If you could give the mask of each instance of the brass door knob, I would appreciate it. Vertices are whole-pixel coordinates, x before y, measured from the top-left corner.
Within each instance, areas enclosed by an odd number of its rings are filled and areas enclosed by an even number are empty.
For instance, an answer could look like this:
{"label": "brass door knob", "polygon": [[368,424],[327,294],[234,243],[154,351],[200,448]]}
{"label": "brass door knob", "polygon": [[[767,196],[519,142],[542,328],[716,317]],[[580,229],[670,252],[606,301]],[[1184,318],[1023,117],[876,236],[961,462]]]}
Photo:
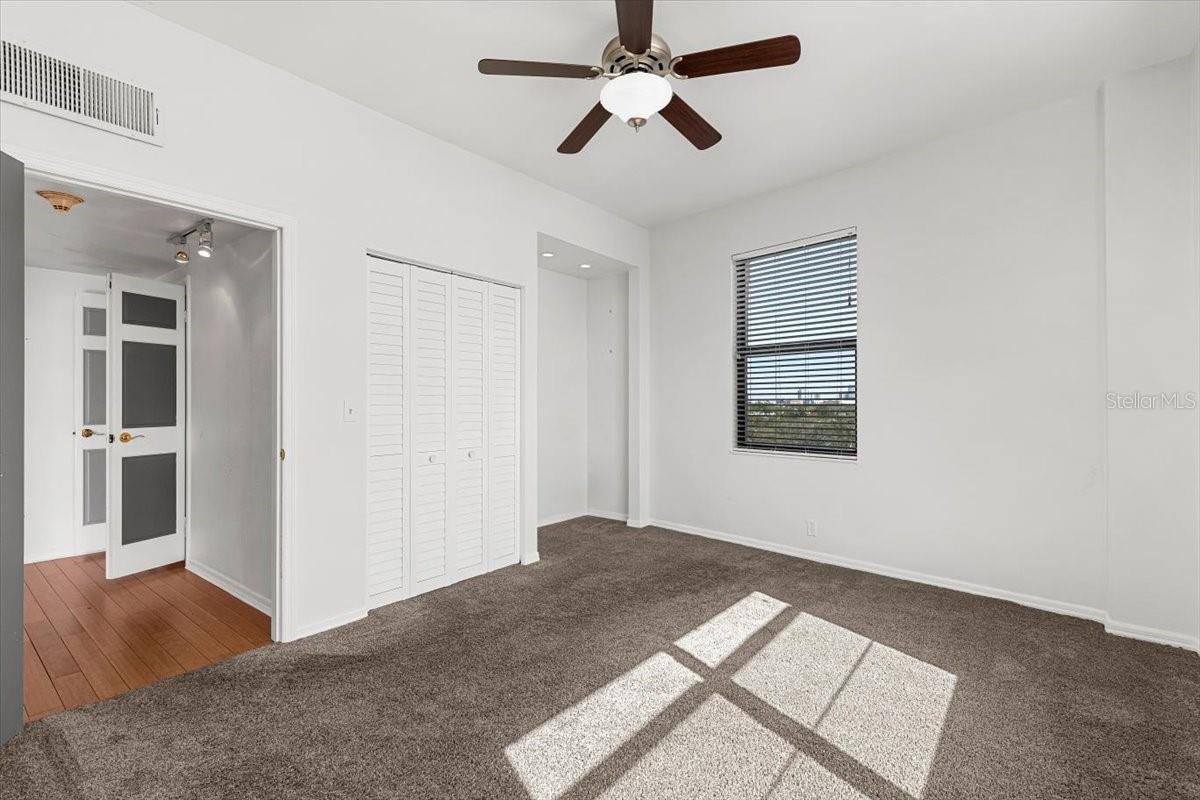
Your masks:
{"label": "brass door knob", "polygon": [[123,431],[118,438],[121,443],[127,443],[137,438],[143,438],[143,435],[131,435],[128,431]]}
{"label": "brass door knob", "polygon": [[80,435],[83,438],[88,438],[96,434],[91,428],[86,427],[81,430]]}

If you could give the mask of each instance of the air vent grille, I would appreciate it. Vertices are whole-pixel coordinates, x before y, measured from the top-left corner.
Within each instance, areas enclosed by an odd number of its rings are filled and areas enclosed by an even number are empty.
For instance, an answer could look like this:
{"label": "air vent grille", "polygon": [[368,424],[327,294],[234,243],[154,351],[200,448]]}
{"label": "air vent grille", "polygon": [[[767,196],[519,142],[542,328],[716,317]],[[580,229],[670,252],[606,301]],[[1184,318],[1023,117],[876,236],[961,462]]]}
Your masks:
{"label": "air vent grille", "polygon": [[154,92],[8,41],[3,41],[2,60],[0,64],[0,99],[147,142],[156,143],[159,135],[158,117]]}

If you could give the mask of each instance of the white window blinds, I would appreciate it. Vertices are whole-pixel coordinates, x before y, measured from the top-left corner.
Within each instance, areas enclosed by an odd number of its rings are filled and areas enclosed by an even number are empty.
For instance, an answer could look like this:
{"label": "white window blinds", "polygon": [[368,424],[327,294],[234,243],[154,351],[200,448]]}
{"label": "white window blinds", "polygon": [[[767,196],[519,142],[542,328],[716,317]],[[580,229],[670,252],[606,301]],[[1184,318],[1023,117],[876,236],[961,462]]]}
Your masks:
{"label": "white window blinds", "polygon": [[857,255],[855,233],[778,251],[735,259],[735,326],[736,446],[745,449],[850,456],[857,455],[856,370],[857,328]]}

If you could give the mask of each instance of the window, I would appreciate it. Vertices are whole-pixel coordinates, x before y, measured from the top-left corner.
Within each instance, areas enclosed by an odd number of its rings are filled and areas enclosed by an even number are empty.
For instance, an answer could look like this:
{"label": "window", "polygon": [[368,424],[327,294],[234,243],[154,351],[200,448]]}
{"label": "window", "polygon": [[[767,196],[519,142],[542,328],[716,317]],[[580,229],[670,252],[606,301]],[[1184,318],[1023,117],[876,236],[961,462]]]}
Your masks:
{"label": "window", "polygon": [[740,449],[853,457],[857,455],[856,370],[857,326],[857,257],[856,234],[852,229],[780,249],[734,257],[736,446]]}

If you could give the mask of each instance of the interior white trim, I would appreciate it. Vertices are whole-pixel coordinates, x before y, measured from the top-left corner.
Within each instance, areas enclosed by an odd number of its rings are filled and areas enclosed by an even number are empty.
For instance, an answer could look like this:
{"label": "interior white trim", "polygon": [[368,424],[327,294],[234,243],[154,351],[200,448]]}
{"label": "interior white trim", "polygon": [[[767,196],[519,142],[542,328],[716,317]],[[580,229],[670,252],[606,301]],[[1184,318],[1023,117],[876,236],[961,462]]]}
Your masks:
{"label": "interior white trim", "polygon": [[573,512],[555,515],[543,519],[539,519],[537,524],[539,528],[542,527],[555,524],[574,519],[587,515],[586,511]]}
{"label": "interior white trim", "polygon": [[540,555],[538,551],[529,551],[521,556],[520,563],[524,565],[530,565],[540,561]]}
{"label": "interior white trim", "polygon": [[622,513],[605,511],[590,509],[584,514],[587,516],[597,517],[616,521],[624,523],[628,520],[628,515]]}
{"label": "interior white trim", "polygon": [[72,547],[73,548],[62,548],[35,554],[25,559],[24,564],[29,565],[47,561],[93,554],[99,552],[105,552],[105,548],[95,549],[80,549]]}
{"label": "interior white trim", "polygon": [[254,591],[232,578],[215,569],[189,558],[185,562],[185,568],[198,576],[260,611],[270,616],[272,612],[272,604],[270,599]]}
{"label": "interior white trim", "polygon": [[1115,621],[1105,614],[1104,626],[1106,632],[1113,635],[1192,650],[1200,654],[1200,637],[1192,637],[1163,630],[1134,624]]}
{"label": "interior white trim", "polygon": [[1028,607],[1102,623],[1106,631],[1115,635],[1184,648],[1200,652],[1200,643],[1193,637],[1166,631],[1112,621],[1103,609],[1059,601],[928,574],[766,541],[680,523],[653,519],[650,524],[665,529],[782,554],[817,562],[1011,602]]}
{"label": "interior white trim", "polygon": [[368,614],[368,609],[364,607],[327,618],[318,622],[299,626],[295,626],[293,639],[297,639],[311,636],[329,630],[366,618]]}
{"label": "interior white trim", "polygon": [[283,469],[283,460],[277,462],[278,519],[276,537],[276,610],[272,617],[272,638],[277,641],[289,641],[325,628],[323,622],[301,627],[295,624],[295,538],[296,458],[301,448],[295,432],[295,414],[298,407],[295,377],[297,373],[296,336],[298,268],[297,263],[297,223],[293,217],[225,198],[202,194],[185,188],[160,183],[138,176],[101,168],[6,143],[6,152],[24,164],[27,172],[145,200],[184,208],[210,216],[218,216],[253,227],[276,231],[275,264],[276,268],[277,342],[279,367],[277,444],[280,450],[287,448],[289,469]]}

